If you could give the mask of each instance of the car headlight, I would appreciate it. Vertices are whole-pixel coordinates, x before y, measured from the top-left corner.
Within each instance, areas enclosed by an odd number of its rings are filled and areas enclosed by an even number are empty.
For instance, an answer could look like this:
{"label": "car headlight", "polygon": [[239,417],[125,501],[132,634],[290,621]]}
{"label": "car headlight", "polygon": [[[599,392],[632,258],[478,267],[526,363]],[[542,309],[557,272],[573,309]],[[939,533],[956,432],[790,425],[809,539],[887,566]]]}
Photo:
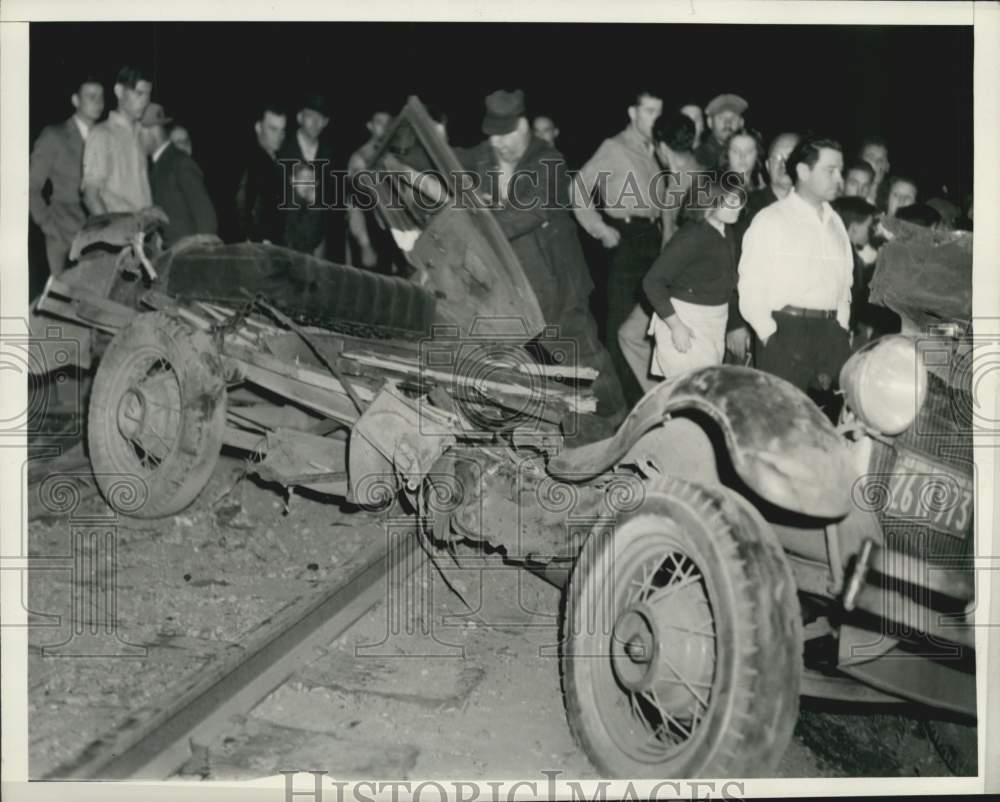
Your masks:
{"label": "car headlight", "polygon": [[867,344],[850,357],[841,370],[840,385],[846,396],[846,403],[863,422],[881,434],[892,435],[901,433],[912,424],[926,399],[928,381],[926,368],[918,354],[915,340],[903,335],[889,335]]}

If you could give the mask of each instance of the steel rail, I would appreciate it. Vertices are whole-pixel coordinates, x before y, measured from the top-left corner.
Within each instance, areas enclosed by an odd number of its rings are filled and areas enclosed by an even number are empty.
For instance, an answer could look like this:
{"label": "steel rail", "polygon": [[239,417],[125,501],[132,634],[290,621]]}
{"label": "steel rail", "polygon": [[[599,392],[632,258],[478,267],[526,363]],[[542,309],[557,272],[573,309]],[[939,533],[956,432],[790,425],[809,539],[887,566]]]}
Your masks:
{"label": "steel rail", "polygon": [[50,771],[43,780],[94,779],[167,779],[191,758],[191,743],[206,744],[222,732],[233,717],[246,714],[309,659],[315,647],[324,646],[343,633],[384,596],[387,582],[406,580],[427,558],[413,532],[388,540],[377,556],[342,584],[319,597],[297,601],[268,620],[268,631],[243,651],[196,677],[191,685],[166,703],[164,708],[143,721],[122,727],[114,736],[93,742],[79,757]]}

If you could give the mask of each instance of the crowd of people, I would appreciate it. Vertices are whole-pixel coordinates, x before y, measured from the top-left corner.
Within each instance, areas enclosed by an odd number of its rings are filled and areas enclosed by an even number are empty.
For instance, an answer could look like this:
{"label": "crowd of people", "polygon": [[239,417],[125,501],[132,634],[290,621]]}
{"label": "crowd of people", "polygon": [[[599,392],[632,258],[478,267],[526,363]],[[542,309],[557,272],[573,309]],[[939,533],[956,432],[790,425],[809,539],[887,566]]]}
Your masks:
{"label": "crowd of people", "polygon": [[[848,354],[873,337],[899,329],[894,314],[869,303],[867,292],[877,251],[889,234],[879,221],[890,216],[933,228],[971,227],[971,199],[962,207],[942,194],[927,199],[913,178],[891,171],[889,143],[870,136],[849,153],[835,139],[806,132],[777,131],[768,140],[748,123],[750,103],[728,92],[701,104],[665,108],[662,93],[643,88],[623,103],[624,129],[604,142],[571,177],[556,143],[561,132],[551,115],[527,116],[524,92],[497,91],[486,98],[480,145],[454,149],[463,166],[496,188],[492,208],[538,297],[545,320],[577,343],[579,361],[602,371],[595,390],[603,425],[615,427],[646,389],[693,367],[724,363],[750,364],[786,379],[819,400],[829,398]],[[65,271],[71,242],[89,216],[160,206],[171,221],[162,234],[166,246],[193,234],[216,234],[219,221],[187,130],[154,101],[152,75],[127,65],[114,78],[115,107],[102,122],[105,103],[102,80],[87,75],[72,94],[70,119],[45,129],[34,144],[30,161],[30,212],[44,235],[51,274]],[[344,252],[329,248],[329,217],[316,202],[318,169],[332,160],[324,133],[331,120],[326,98],[315,93],[303,95],[294,113],[295,131],[288,133],[289,114],[280,105],[264,104],[253,126],[254,142],[231,201],[244,239],[286,246],[310,255],[385,273],[395,272],[392,240],[371,211],[346,203]],[[393,117],[387,109],[373,109],[367,123],[368,139],[351,155],[346,172],[351,177],[368,167]],[[584,246],[590,238],[606,255],[606,321],[600,330],[589,303],[593,285]],[[526,173],[542,204],[506,204],[513,179]],[[447,116],[430,106],[430,115],[447,142]],[[553,163],[567,180],[551,185]]]}

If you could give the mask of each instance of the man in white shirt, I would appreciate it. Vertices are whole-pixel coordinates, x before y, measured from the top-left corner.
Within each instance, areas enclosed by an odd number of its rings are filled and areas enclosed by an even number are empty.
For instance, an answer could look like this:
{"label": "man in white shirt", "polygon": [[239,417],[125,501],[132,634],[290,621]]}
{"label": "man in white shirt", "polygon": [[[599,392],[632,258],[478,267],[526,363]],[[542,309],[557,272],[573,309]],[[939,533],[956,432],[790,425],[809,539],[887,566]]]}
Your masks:
{"label": "man in white shirt", "polygon": [[147,172],[147,155],[139,139],[140,120],[151,99],[152,83],[150,74],[138,67],[124,66],[118,73],[114,87],[119,106],[109,114],[108,119],[90,128],[84,147],[81,189],[86,207],[94,215],[112,212],[135,212],[152,205],[152,197]]}
{"label": "man in white shirt", "polygon": [[790,154],[785,166],[795,181],[794,191],[757,213],[744,238],[738,284],[741,314],[757,333],[756,366],[792,382],[802,390],[835,384],[850,352],[848,334],[853,266],[851,242],[840,218],[830,205],[842,186],[843,155],[839,143],[814,136],[803,139]]}

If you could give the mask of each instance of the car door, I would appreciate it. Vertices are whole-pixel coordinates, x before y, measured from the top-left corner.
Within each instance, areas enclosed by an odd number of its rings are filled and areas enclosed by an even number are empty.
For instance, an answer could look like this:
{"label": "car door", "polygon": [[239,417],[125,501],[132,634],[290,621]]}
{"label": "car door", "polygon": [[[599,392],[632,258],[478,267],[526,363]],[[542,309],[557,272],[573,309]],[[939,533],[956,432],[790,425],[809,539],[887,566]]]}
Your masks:
{"label": "car door", "polygon": [[392,123],[362,180],[367,192],[378,200],[377,215],[415,272],[411,278],[437,297],[437,323],[457,327],[460,336],[495,337],[526,342],[541,332],[545,325],[538,301],[513,250],[489,209],[472,192],[460,193],[454,184],[462,168],[456,156],[440,135],[419,99],[413,96]]}

